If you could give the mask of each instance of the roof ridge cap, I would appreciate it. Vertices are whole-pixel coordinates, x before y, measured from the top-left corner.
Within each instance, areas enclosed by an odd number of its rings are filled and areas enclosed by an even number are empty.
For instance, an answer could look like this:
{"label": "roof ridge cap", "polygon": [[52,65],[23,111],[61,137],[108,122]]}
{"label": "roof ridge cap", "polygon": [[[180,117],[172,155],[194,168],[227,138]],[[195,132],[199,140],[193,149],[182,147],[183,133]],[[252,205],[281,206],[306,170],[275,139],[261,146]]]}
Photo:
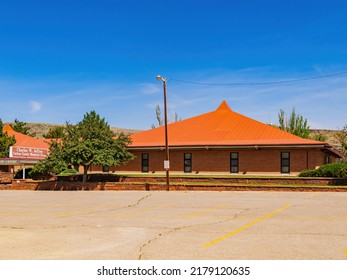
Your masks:
{"label": "roof ridge cap", "polygon": [[216,110],[217,111],[221,110],[225,110],[232,111],[228,104],[224,99],[222,102]]}

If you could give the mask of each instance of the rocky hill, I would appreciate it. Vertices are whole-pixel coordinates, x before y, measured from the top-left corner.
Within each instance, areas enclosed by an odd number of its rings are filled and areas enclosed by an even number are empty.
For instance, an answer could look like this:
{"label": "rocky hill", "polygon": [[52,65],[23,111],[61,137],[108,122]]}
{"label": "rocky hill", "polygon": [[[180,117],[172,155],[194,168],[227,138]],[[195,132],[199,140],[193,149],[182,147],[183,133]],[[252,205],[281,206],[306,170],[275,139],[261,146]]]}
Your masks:
{"label": "rocky hill", "polygon": [[321,134],[327,137],[327,142],[331,145],[335,147],[338,147],[340,144],[334,136],[334,135],[337,131],[338,130],[334,130],[318,129],[312,129],[310,135],[313,136],[319,134]]}
{"label": "rocky hill", "polygon": [[[47,134],[50,129],[59,126],[63,126],[65,125],[58,124],[38,123],[27,123],[27,127],[30,129],[30,133],[35,133],[36,137],[39,138],[43,138],[43,135]],[[117,133],[121,133],[122,132],[127,135],[135,133],[140,131],[141,130],[125,129],[126,128],[111,127],[111,130]]]}

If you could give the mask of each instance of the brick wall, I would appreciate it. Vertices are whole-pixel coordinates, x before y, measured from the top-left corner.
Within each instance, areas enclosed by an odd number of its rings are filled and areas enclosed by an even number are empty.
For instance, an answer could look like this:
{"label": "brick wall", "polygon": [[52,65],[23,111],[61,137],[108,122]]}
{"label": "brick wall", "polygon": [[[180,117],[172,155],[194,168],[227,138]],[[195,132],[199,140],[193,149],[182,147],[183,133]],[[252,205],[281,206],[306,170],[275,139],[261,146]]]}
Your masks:
{"label": "brick wall", "polygon": [[[260,191],[264,190],[291,191],[342,191],[346,192],[347,179],[335,178],[337,179],[327,178],[284,178],[280,177],[276,178],[234,178],[231,176],[228,178],[213,177],[209,178],[189,177],[180,178],[178,177],[170,179],[170,190],[190,190],[219,191],[242,191],[249,190]],[[151,177],[136,177],[125,177],[121,182],[90,182],[86,183],[76,182],[68,182],[48,181],[44,182],[25,180],[13,180],[12,184],[0,185],[0,190],[14,190],[67,191],[74,191],[83,190],[87,191],[126,190],[140,190],[144,191],[153,190],[166,190],[165,178]]]}
{"label": "brick wall", "polygon": [[[257,149],[254,148],[250,149],[234,149],[216,150],[212,149],[192,150],[170,150],[170,170],[176,172],[184,172],[184,153],[192,153],[192,173],[209,172],[217,172],[230,173],[230,152],[239,152],[239,173],[250,174],[280,174],[281,166],[281,152],[290,152],[290,173],[296,174],[305,169],[313,169],[324,164],[324,153],[318,149],[263,149],[261,148]],[[160,151],[137,151],[133,152],[136,157],[133,161],[123,166],[119,166],[109,171],[132,171],[141,172],[141,153],[149,153],[149,172],[154,172],[163,171],[163,162],[165,158],[165,150]]]}
{"label": "brick wall", "polygon": [[0,183],[10,183],[13,178],[13,174],[10,172],[0,172]]}

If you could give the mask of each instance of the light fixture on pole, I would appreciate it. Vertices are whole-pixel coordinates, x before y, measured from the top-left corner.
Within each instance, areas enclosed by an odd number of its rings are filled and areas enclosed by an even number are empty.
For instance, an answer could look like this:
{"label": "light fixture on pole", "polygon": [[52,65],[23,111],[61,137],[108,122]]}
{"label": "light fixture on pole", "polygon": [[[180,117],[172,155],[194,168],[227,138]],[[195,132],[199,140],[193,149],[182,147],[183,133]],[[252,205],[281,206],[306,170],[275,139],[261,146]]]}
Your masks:
{"label": "light fixture on pole", "polygon": [[168,138],[168,132],[167,109],[166,90],[166,78],[163,77],[159,75],[157,75],[156,78],[156,80],[161,81],[163,82],[164,98],[164,113],[165,133],[165,155],[164,168],[166,171],[166,191],[169,191],[170,186],[169,181],[169,174],[170,164],[169,157]]}

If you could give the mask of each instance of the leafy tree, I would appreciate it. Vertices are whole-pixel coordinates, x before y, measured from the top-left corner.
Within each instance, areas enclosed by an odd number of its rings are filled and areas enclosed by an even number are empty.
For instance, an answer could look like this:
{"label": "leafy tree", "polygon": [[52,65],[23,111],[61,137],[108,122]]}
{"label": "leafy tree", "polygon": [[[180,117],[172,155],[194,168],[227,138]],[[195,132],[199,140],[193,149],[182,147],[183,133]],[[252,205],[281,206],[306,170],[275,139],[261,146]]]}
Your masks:
{"label": "leafy tree", "polygon": [[64,127],[60,126],[56,126],[56,127],[50,129],[47,133],[48,134],[43,135],[44,138],[49,139],[62,139],[64,136],[65,130],[64,132]]}
{"label": "leafy tree", "polygon": [[340,150],[347,158],[347,123],[342,129],[338,131],[334,134],[334,138],[340,143]]}
{"label": "leafy tree", "polygon": [[328,137],[324,134],[320,132],[317,133],[312,135],[310,138],[317,141],[326,142],[328,139]]}
{"label": "leafy tree", "polygon": [[158,126],[163,126],[164,124],[163,118],[161,116],[161,110],[159,105],[157,105],[156,108],[156,117],[158,122]]}
{"label": "leafy tree", "polygon": [[279,124],[279,128],[285,131],[293,134],[303,138],[309,138],[310,134],[310,130],[306,118],[304,120],[303,116],[296,114],[295,108],[293,108],[291,113],[289,117],[288,114],[287,114],[281,109],[279,113],[278,114]]}
{"label": "leafy tree", "polygon": [[13,125],[12,123],[12,128],[17,132],[30,136],[34,137],[37,135],[34,133],[29,133],[30,129],[31,128],[27,127],[27,123],[25,122],[20,121],[16,118],[14,121]]}
{"label": "leafy tree", "polygon": [[124,163],[134,158],[134,156],[127,149],[127,145],[131,142],[129,137],[122,134],[117,135],[111,131],[110,127],[103,117],[102,119],[94,110],[85,114],[83,120],[76,125],[67,124],[66,128],[66,132],[62,140],[63,150],[63,155],[66,162],[75,166],[83,166],[84,171],[83,182],[86,182],[88,169],[93,165],[116,166]]}
{"label": "leafy tree", "polygon": [[[156,118],[158,123],[158,127],[163,126],[164,124],[164,120],[162,116],[161,115],[161,110],[159,105],[157,105],[156,108]],[[181,120],[178,115],[178,114],[174,112],[172,115],[171,120],[171,122],[176,122],[180,120]],[[151,128],[155,128],[156,127],[153,123],[151,127]],[[170,122],[170,120],[167,121]]]}
{"label": "leafy tree", "polygon": [[181,120],[181,117],[180,119],[178,115],[175,111],[172,115],[171,120],[171,122],[177,122]]}
{"label": "leafy tree", "polygon": [[86,113],[83,120],[75,125],[67,123],[62,136],[59,141],[53,141],[50,145],[50,152],[47,158],[35,165],[33,172],[36,174],[48,175],[52,173],[56,174],[60,173],[71,165],[76,167],[83,166],[84,170],[83,178],[83,182],[86,182],[88,169],[93,165],[116,166],[124,163],[134,158],[133,154],[129,153],[126,147],[130,142],[130,138],[122,134],[117,135],[111,131],[110,127],[103,117],[102,119],[94,110],[89,113]]}
{"label": "leafy tree", "polygon": [[7,157],[9,156],[9,152],[10,146],[14,145],[16,142],[15,138],[12,136],[13,137],[8,136],[7,132],[3,132],[4,125],[1,119],[0,120],[0,157],[3,158]]}
{"label": "leafy tree", "polygon": [[53,141],[50,143],[49,154],[46,159],[43,160],[38,162],[33,168],[30,174],[33,178],[37,175],[45,175],[58,174],[64,170],[68,168],[68,164],[66,162],[64,158],[64,154],[62,144],[57,141]]}

